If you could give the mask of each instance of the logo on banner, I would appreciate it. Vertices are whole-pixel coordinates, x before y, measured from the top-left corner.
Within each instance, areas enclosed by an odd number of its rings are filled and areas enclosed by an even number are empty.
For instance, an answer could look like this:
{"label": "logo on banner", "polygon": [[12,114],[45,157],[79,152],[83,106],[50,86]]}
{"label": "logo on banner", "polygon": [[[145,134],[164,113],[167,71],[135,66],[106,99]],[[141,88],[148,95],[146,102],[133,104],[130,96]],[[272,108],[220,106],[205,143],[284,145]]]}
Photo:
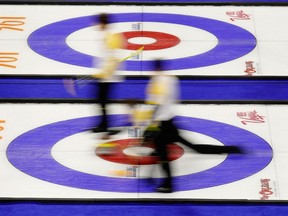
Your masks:
{"label": "logo on banner", "polygon": [[[3,131],[4,131],[4,123],[7,121],[3,120],[0,120],[0,132]],[[0,135],[0,140],[3,138],[1,134]]]}
{"label": "logo on banner", "polygon": [[264,117],[266,116],[259,115],[257,111],[255,109],[254,111],[242,112],[237,112],[237,116],[241,119],[242,119],[241,123],[245,125],[247,125],[249,123],[264,123],[265,121]]}
{"label": "logo on banner", "polygon": [[233,21],[240,20],[249,20],[251,19],[251,15],[249,14],[247,14],[242,10],[238,11],[227,11],[226,14],[231,18],[229,19]]}
{"label": "logo on banner", "polygon": [[262,179],[260,180],[261,184],[261,189],[259,193],[260,194],[263,196],[259,199],[264,200],[268,200],[273,193],[272,188],[270,186],[270,179]]}
{"label": "logo on banner", "polygon": [[137,176],[137,174],[138,166],[130,166],[125,169],[127,170],[115,170],[111,171],[111,174],[115,176],[119,176],[131,178],[136,178]]}
{"label": "logo on banner", "polygon": [[246,64],[246,68],[244,72],[247,73],[247,76],[252,76],[255,72],[256,74],[256,69],[254,65],[254,61],[246,61],[245,64]]}

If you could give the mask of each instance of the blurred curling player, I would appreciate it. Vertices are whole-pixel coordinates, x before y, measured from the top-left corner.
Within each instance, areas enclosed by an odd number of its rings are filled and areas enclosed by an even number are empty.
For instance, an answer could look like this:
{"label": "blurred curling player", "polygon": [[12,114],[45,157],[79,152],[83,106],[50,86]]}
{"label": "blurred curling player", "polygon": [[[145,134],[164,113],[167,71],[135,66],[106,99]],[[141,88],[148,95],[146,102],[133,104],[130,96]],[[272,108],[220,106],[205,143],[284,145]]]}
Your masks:
{"label": "blurred curling player", "polygon": [[96,17],[96,22],[99,26],[100,30],[98,33],[102,40],[100,46],[100,54],[99,61],[97,61],[97,68],[100,68],[100,72],[93,75],[92,76],[98,80],[98,97],[99,103],[101,108],[102,116],[100,123],[94,128],[91,130],[96,133],[99,132],[109,132],[109,134],[117,133],[117,131],[108,130],[109,125],[107,115],[107,107],[109,96],[113,83],[121,81],[121,77],[118,75],[116,73],[120,66],[121,60],[117,56],[117,51],[124,46],[124,39],[120,33],[114,33],[110,32],[109,26],[110,20],[110,15],[103,13]]}
{"label": "blurred curling player", "polygon": [[165,177],[163,181],[157,189],[158,192],[169,193],[173,192],[172,177],[171,170],[168,159],[168,144],[175,142],[179,142],[199,153],[210,154],[235,153],[240,153],[240,151],[237,147],[231,146],[221,146],[198,144],[192,144],[180,136],[176,127],[173,122],[174,116],[175,106],[178,102],[179,92],[178,81],[177,77],[170,75],[166,75],[162,73],[163,67],[163,60],[156,60],[154,63],[155,71],[155,75],[151,77],[147,87],[147,94],[146,103],[150,104],[153,108],[153,113],[150,126],[149,125],[144,133],[144,139],[152,139],[157,150],[153,154],[159,157],[159,162],[165,174]]}

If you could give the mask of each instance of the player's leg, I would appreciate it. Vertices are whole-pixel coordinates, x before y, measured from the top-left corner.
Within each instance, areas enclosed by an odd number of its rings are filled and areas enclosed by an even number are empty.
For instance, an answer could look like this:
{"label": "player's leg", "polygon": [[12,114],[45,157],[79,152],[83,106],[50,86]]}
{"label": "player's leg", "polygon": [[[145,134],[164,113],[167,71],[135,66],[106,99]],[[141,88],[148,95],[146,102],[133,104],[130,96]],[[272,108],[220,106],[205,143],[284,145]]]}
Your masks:
{"label": "player's leg", "polygon": [[96,133],[97,132],[103,132],[107,131],[108,126],[107,113],[107,108],[108,96],[110,85],[110,83],[104,82],[99,82],[98,85],[98,99],[101,111],[102,117],[101,115],[101,120],[97,127],[93,128],[92,131]]}

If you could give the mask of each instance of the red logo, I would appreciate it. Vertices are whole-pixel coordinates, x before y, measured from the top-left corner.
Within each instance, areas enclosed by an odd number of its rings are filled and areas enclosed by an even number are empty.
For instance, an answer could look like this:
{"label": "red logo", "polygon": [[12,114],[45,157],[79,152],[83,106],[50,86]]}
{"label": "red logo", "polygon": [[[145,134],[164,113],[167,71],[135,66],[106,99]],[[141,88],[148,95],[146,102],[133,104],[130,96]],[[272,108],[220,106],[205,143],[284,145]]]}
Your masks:
{"label": "red logo", "polygon": [[245,62],[246,64],[246,70],[243,72],[247,73],[247,76],[252,76],[254,72],[255,74],[256,70],[254,66],[254,62],[252,61],[247,61]]}
{"label": "red logo", "polygon": [[258,193],[262,195],[263,196],[259,199],[264,200],[268,200],[269,198],[273,193],[272,189],[269,184],[270,180],[271,179],[263,179],[259,180],[261,181],[261,191]]}
{"label": "red logo", "polygon": [[252,15],[247,14],[242,10],[238,11],[229,11],[225,13],[231,18],[229,19],[233,21],[240,20],[248,20],[252,19],[249,17]]}
{"label": "red logo", "polygon": [[237,116],[241,119],[244,119],[241,122],[242,124],[247,125],[247,123],[263,123],[265,122],[264,118],[265,117],[260,115],[256,112],[258,111],[253,110],[255,111],[243,112],[237,112]]}

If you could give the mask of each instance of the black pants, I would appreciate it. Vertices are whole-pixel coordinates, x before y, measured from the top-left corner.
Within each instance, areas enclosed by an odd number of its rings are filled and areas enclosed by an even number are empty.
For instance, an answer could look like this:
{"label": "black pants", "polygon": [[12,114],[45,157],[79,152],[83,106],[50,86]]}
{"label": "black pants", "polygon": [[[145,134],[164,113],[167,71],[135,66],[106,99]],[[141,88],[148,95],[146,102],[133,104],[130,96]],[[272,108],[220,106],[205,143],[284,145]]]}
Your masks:
{"label": "black pants", "polygon": [[159,157],[159,161],[166,176],[161,186],[166,187],[172,187],[172,176],[168,158],[169,153],[168,150],[168,144],[175,142],[179,142],[188,147],[199,153],[206,154],[211,154],[234,153],[241,153],[241,151],[238,147],[232,146],[221,146],[206,144],[193,144],[183,138],[179,135],[177,127],[174,124],[172,119],[167,121],[162,121],[159,126],[160,130],[156,132],[153,138],[157,153]]}
{"label": "black pants", "polygon": [[107,106],[110,93],[111,89],[111,83],[107,82],[99,82],[98,85],[98,98],[101,110],[102,116],[101,120],[98,126],[99,128],[103,128],[103,129],[107,130],[108,126],[107,110]]}

